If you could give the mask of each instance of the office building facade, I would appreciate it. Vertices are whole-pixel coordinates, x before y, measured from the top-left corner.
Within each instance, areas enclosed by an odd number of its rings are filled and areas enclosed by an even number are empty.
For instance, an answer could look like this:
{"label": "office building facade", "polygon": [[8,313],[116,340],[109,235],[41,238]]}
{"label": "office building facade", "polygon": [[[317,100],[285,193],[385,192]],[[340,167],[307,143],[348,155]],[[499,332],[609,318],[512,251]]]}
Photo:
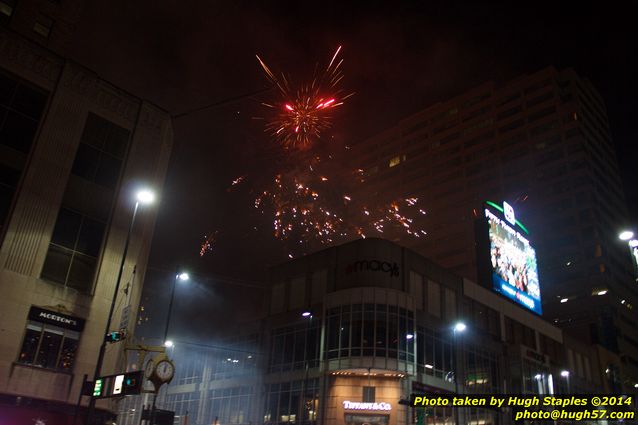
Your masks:
{"label": "office building facade", "polygon": [[638,376],[638,333],[634,324],[638,319],[635,308],[638,292],[626,247],[617,238],[618,230],[627,224],[628,216],[604,103],[593,86],[570,69],[559,71],[550,67],[503,84],[487,83],[454,98],[434,105],[401,121],[395,126],[354,146],[352,151],[366,177],[366,190],[359,195],[379,198],[416,197],[426,214],[417,224],[428,236],[416,239],[403,235],[382,235],[408,246],[456,273],[484,284],[477,272],[475,221],[481,214],[485,201],[506,201],[516,209],[517,216],[530,231],[530,239],[536,248],[545,317],[590,343],[598,343],[619,354],[629,375]]}
{"label": "office building facade", "polygon": [[[417,412],[398,402],[414,392],[484,394],[559,394],[601,391],[619,391],[619,382],[605,370],[618,367],[620,360],[600,346],[592,347],[566,337],[560,329],[507,299],[466,279],[457,276],[413,251],[382,239],[365,239],[330,248],[283,264],[272,269],[267,316],[242,337],[232,343],[210,347],[176,343],[172,353],[176,366],[176,377],[158,398],[158,408],[176,412],[176,423],[229,425],[250,424],[319,424],[332,425],[373,423],[395,425],[413,423]],[[457,414],[450,407],[425,410],[425,423],[504,424],[511,420],[508,414],[486,409],[462,409]],[[128,400],[122,405],[118,425],[136,424],[140,420],[140,401]],[[459,322],[467,326],[466,330],[454,330]]]}
{"label": "office building facade", "polygon": [[[158,205],[140,207],[124,265],[121,290],[115,295],[115,287],[138,188],[148,186],[160,196],[172,144],[171,118],[167,112],[110,84],[83,66],[66,59],[2,24],[0,31],[0,289],[0,417],[20,423],[38,419],[47,424],[71,423],[85,374],[92,380],[112,298],[117,296],[111,331],[123,328],[133,332]],[[108,345],[102,371],[105,375],[123,371],[126,365],[122,350],[123,343]],[[109,416],[117,407],[109,401],[99,401],[98,417]],[[0,1],[0,11],[7,16],[8,3]]]}

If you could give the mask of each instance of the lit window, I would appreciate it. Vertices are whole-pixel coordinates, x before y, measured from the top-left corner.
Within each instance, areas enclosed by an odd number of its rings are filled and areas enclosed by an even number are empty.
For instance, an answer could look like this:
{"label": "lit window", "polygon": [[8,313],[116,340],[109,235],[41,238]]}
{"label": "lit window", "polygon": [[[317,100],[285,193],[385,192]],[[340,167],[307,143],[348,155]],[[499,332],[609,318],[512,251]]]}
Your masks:
{"label": "lit window", "polygon": [[14,1],[10,0],[0,0],[0,23],[4,17],[4,19],[5,19],[11,16],[13,12],[13,7]]}
{"label": "lit window", "polygon": [[43,15],[39,15],[33,27],[33,31],[45,38],[49,37],[51,30],[53,26],[53,19]]}
{"label": "lit window", "polygon": [[53,311],[46,310],[38,307],[31,307],[21,350],[17,362],[24,364],[50,369],[69,372],[73,370],[80,333],[84,326],[84,320]]}
{"label": "lit window", "polygon": [[389,162],[389,167],[393,167],[401,163],[401,158],[400,156],[396,156],[392,158],[391,158]]}

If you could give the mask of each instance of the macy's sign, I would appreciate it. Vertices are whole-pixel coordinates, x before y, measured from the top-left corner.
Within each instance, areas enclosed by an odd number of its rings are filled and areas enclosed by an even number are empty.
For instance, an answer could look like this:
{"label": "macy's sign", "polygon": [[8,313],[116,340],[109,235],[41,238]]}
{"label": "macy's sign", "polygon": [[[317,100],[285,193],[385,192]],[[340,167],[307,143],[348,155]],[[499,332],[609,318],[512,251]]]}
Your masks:
{"label": "macy's sign", "polygon": [[398,277],[400,273],[399,265],[396,262],[392,263],[384,261],[374,260],[358,260],[351,264],[346,267],[346,274],[354,273],[364,271],[377,271],[387,273],[389,273],[391,277]]}

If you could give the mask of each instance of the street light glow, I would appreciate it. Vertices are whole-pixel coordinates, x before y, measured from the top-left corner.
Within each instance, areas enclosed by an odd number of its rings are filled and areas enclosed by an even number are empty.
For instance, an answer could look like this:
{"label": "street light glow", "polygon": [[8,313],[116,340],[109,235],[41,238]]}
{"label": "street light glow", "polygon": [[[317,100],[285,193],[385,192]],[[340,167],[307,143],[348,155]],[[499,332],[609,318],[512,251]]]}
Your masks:
{"label": "street light glow", "polygon": [[410,340],[414,338],[414,335],[410,333],[406,335],[406,339]]}
{"label": "street light glow", "polygon": [[166,342],[165,340],[164,346],[168,348],[170,348],[174,346],[174,345],[173,341],[169,340],[167,340]]}
{"label": "street light glow", "polygon": [[150,204],[154,202],[155,198],[155,194],[152,191],[145,189],[139,191],[136,196],[138,201],[142,204]]}
{"label": "street light glow", "polygon": [[542,379],[542,375],[541,374],[537,374],[533,377],[537,380],[541,380]]}
{"label": "street light glow", "polygon": [[634,234],[632,231],[626,230],[624,231],[622,231],[619,235],[619,239],[625,241],[627,241],[633,238]]}
{"label": "street light glow", "polygon": [[466,324],[462,322],[459,322],[454,325],[454,331],[457,332],[464,332],[466,329],[467,328]]}
{"label": "street light glow", "polygon": [[569,377],[570,373],[570,372],[566,370],[562,370],[564,371],[561,371],[561,376],[566,378]]}
{"label": "street light glow", "polygon": [[305,311],[302,313],[302,317],[309,317],[313,314],[309,311]]}
{"label": "street light glow", "polygon": [[177,276],[178,279],[182,281],[188,281],[189,279],[189,274],[185,272],[183,272],[178,275]]}

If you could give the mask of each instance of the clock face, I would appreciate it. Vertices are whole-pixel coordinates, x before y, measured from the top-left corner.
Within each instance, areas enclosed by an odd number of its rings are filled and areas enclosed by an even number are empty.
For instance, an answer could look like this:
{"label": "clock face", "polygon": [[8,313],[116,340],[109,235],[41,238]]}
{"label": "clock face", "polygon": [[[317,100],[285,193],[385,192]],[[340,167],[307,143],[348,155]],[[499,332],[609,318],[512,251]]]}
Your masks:
{"label": "clock face", "polygon": [[168,381],[173,378],[174,372],[174,366],[170,361],[164,360],[157,364],[156,369],[155,367],[155,372],[158,377],[164,381]]}
{"label": "clock face", "polygon": [[144,375],[147,379],[151,377],[154,370],[154,363],[152,359],[150,359],[146,364],[144,372]]}

